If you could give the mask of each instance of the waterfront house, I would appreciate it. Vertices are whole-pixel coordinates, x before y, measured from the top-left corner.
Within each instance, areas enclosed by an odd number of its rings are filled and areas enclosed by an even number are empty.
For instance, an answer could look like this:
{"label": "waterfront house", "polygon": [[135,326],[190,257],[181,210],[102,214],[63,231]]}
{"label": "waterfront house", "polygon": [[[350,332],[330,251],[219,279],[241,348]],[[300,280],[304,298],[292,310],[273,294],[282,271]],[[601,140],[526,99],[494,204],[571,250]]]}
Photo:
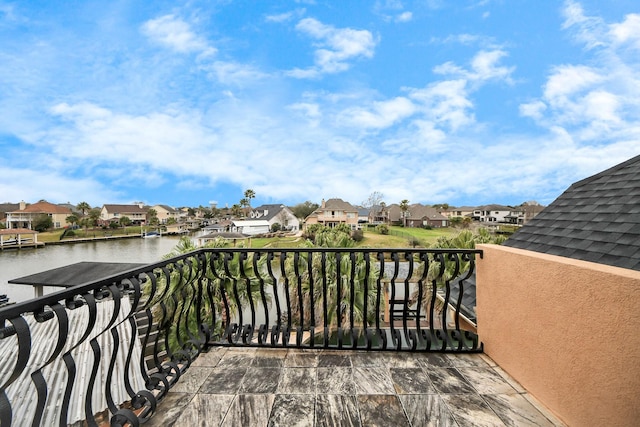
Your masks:
{"label": "waterfront house", "polygon": [[126,205],[118,204],[104,204],[101,209],[100,218],[101,223],[106,224],[112,221],[118,221],[123,217],[128,217],[133,225],[142,225],[146,220],[147,212],[149,208],[140,202],[139,204]]}
{"label": "waterfront house", "polygon": [[32,229],[33,222],[38,216],[45,215],[51,217],[54,228],[62,228],[66,223],[66,218],[73,213],[69,208],[43,201],[27,205],[23,200],[19,205],[19,209],[6,213],[6,224],[7,228],[23,228]]}
{"label": "waterfront house", "polygon": [[160,224],[165,224],[172,218],[177,221],[180,217],[180,211],[170,206],[166,205],[159,204],[152,207],[156,212],[158,220]]}

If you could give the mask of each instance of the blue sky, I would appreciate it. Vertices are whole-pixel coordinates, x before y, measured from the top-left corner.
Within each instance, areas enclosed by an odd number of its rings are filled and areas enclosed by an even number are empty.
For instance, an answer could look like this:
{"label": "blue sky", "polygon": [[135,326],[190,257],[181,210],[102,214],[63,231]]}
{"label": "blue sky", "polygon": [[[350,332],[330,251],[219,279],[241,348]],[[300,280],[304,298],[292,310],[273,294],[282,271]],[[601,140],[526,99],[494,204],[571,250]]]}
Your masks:
{"label": "blue sky", "polygon": [[411,203],[448,203],[456,206],[498,203],[515,205],[531,199],[548,204],[571,184],[640,153],[640,4],[635,0],[594,1],[484,0],[206,1],[0,1],[0,202],[87,202],[94,205],[140,201],[181,206],[236,204],[250,187],[257,195],[251,204],[315,202],[336,196],[357,205],[375,191],[382,193],[388,205],[407,198]]}

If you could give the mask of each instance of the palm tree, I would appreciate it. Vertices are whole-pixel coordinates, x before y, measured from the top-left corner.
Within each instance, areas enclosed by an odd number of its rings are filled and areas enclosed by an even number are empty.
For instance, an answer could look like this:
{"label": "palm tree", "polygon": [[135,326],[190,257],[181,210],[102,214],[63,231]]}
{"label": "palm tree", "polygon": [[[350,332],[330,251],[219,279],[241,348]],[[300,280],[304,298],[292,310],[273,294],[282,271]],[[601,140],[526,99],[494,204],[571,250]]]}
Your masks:
{"label": "palm tree", "polygon": [[405,199],[404,199],[400,202],[399,206],[402,212],[403,222],[403,226],[406,227],[406,222],[407,212],[409,208],[409,200]]}
{"label": "palm tree", "polygon": [[71,214],[65,218],[66,223],[67,223],[73,226],[74,225],[80,220],[76,214]]}
{"label": "palm tree", "polygon": [[255,192],[251,189],[246,189],[244,193],[244,198],[247,199],[248,203],[248,206],[251,207],[251,201],[254,197],[255,199]]}
{"label": "palm tree", "polygon": [[[242,308],[247,308],[252,302],[256,304],[262,297],[260,274],[254,270],[256,265],[261,271],[266,262],[265,258],[255,260],[252,254],[245,257],[240,253],[223,251],[205,252],[178,262],[179,268],[174,268],[170,275],[169,284],[164,277],[160,286],[167,291],[159,291],[174,322],[169,333],[170,347],[174,349],[185,346],[184,337],[193,339],[203,333],[210,335],[198,339],[209,339],[222,336],[224,332],[228,332],[232,321],[238,316],[240,326],[249,322],[242,321]],[[169,254],[165,255],[165,259],[187,254],[198,249],[190,238],[184,236]],[[202,247],[223,249],[230,244],[224,239],[218,238],[209,241]],[[270,302],[269,296],[262,301]]]}
{"label": "palm tree", "polygon": [[82,212],[83,216],[87,214],[87,213],[91,208],[91,207],[88,203],[83,201],[83,202],[78,203],[78,204],[76,207],[78,210]]}
{"label": "palm tree", "polygon": [[[288,322],[304,329],[311,326],[320,327],[326,323],[329,328],[334,330],[339,324],[341,328],[351,329],[366,322],[370,327],[375,321],[376,307],[378,270],[374,263],[369,264],[368,269],[364,254],[360,253],[350,256],[346,253],[337,254],[329,252],[326,256],[318,253],[302,253],[298,256],[288,257],[285,262],[285,274],[288,279],[291,304],[291,311],[288,315]],[[316,233],[315,245],[309,241],[305,244],[309,247],[352,247],[355,243],[344,230],[324,228]],[[313,301],[314,314],[312,319],[311,312],[311,301]],[[310,266],[308,257],[312,257]],[[318,333],[323,334],[322,328]]]}

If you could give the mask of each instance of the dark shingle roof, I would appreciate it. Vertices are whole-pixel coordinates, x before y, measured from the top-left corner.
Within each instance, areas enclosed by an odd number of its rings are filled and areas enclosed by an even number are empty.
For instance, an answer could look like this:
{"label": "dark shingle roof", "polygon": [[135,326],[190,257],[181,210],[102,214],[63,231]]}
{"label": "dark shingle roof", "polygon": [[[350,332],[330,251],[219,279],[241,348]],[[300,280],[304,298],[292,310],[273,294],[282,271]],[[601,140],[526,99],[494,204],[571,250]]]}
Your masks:
{"label": "dark shingle roof", "polygon": [[636,270],[640,270],[640,155],[588,178],[575,183],[539,214],[506,241],[505,246],[529,250]]}

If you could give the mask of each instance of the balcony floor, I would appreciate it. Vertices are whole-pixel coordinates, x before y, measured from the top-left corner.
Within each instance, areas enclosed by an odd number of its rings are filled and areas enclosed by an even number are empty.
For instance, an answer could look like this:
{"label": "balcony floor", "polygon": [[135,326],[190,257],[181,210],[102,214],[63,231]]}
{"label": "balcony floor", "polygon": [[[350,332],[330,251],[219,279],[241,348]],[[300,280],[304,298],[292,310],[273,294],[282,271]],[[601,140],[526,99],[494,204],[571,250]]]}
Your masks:
{"label": "balcony floor", "polygon": [[147,424],[153,426],[441,426],[550,426],[563,425],[486,356],[478,354],[450,354],[239,348],[215,348],[197,359],[159,406],[158,411]]}

